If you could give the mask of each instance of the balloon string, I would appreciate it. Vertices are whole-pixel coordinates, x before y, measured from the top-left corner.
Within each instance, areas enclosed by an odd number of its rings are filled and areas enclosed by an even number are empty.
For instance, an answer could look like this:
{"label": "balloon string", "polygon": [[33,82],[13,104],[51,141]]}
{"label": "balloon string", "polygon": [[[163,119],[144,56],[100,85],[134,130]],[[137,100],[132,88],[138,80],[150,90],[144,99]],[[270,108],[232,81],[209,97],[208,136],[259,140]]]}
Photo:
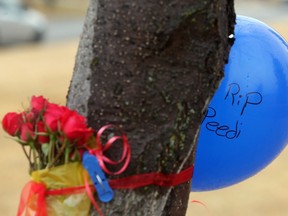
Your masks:
{"label": "balloon string", "polygon": [[211,216],[211,212],[210,212],[208,207],[202,202],[198,200],[192,200],[191,203],[200,204],[201,205],[206,209],[207,215]]}

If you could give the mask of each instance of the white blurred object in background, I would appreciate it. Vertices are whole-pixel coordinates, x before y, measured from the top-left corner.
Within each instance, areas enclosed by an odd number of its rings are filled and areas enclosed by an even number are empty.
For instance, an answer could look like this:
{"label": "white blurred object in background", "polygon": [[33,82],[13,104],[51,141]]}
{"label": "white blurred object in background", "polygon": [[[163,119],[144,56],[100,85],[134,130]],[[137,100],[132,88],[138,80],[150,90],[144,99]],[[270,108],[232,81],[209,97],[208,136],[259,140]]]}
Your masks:
{"label": "white blurred object in background", "polygon": [[45,35],[47,27],[47,21],[44,15],[34,9],[30,8],[19,0],[0,0],[0,44],[14,43],[18,42],[31,41],[41,41]]}

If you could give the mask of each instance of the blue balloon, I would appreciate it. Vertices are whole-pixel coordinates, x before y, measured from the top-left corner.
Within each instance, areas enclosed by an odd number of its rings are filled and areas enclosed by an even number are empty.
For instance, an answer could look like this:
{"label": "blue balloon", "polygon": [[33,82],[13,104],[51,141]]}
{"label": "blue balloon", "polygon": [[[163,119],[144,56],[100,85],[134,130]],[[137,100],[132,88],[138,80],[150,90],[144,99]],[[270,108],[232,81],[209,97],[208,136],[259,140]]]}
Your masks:
{"label": "blue balloon", "polygon": [[194,175],[192,179],[192,184],[191,191],[205,191],[218,189],[229,186],[244,180],[254,175],[269,164],[272,160],[276,158],[286,145],[288,138],[288,46],[284,39],[276,32],[265,24],[255,19],[243,16],[237,16],[235,30],[235,42],[231,49],[228,63],[225,67],[224,77],[209,106],[202,122],[196,154]]}

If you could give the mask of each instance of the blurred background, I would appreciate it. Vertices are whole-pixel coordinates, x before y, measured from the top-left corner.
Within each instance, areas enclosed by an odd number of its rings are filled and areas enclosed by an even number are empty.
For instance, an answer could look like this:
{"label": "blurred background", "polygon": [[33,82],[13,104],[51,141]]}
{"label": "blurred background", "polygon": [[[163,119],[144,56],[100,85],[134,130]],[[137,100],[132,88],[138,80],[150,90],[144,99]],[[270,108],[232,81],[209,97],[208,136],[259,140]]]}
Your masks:
{"label": "blurred background", "polygon": [[[76,53],[89,0],[0,0],[0,118],[2,119],[5,113],[12,111],[21,111],[27,106],[31,95],[43,95],[53,102],[64,105],[74,65]],[[190,200],[187,216],[244,216],[288,216],[288,151],[286,148],[274,162],[257,175],[236,185],[220,190],[190,194]],[[0,207],[1,215],[9,216],[16,215],[20,194],[23,186],[29,180],[28,169],[28,164],[19,144],[9,139],[3,132],[1,127],[0,132]],[[246,15],[260,20],[268,24],[281,34],[284,38],[288,39],[288,0],[235,0],[236,13],[240,15]],[[207,206],[209,213],[202,205],[190,202],[193,200],[199,200]]]}

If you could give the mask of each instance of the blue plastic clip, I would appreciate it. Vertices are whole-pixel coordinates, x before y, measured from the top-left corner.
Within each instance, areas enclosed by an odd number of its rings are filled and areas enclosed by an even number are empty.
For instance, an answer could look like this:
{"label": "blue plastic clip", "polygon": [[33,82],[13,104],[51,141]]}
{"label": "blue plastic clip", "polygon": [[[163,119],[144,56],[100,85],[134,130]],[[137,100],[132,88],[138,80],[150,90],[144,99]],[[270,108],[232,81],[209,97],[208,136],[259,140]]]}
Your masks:
{"label": "blue plastic clip", "polygon": [[105,175],[100,166],[97,158],[93,155],[86,151],[83,156],[82,164],[89,174],[90,177],[93,182],[95,188],[97,192],[99,199],[103,202],[109,202],[113,199],[114,195],[114,191],[111,188],[105,176]]}

